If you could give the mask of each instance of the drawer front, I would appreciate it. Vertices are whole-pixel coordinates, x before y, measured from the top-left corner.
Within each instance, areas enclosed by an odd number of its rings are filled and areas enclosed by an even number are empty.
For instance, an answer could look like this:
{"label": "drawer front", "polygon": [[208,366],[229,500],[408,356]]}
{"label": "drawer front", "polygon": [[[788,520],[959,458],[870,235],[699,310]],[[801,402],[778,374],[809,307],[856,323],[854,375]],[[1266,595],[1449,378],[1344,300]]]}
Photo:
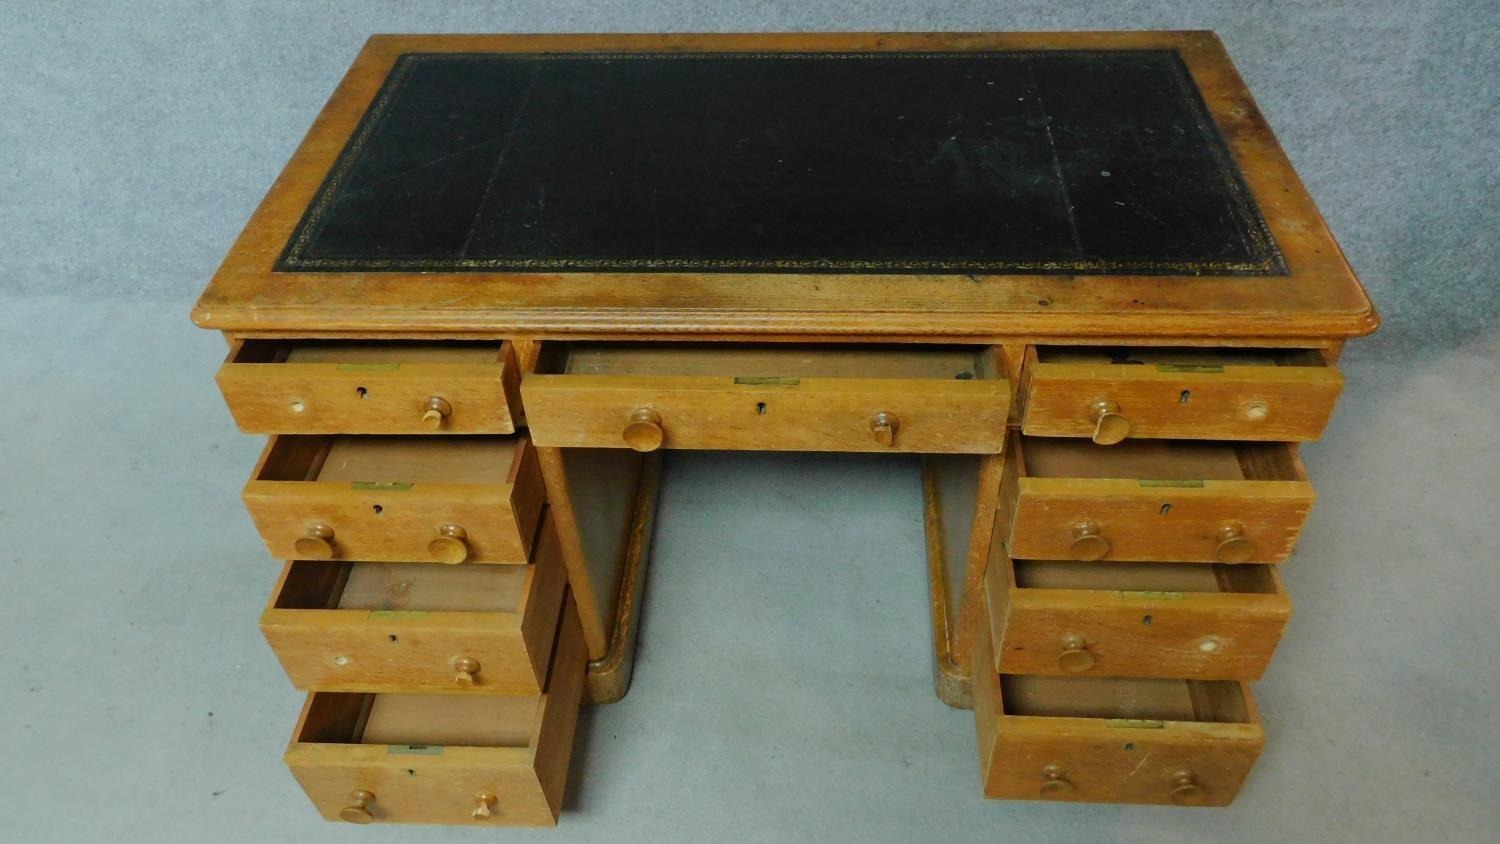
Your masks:
{"label": "drawer front", "polygon": [[[1011,392],[990,351],[975,355],[978,364],[946,378],[937,366],[932,377],[858,377],[873,371],[903,373],[911,367],[899,359],[900,351],[883,350],[862,361],[856,352],[808,350],[801,358],[756,349],[744,354],[744,375],[735,375],[734,351],[683,352],[680,360],[651,361],[652,374],[639,374],[648,367],[633,359],[611,375],[605,363],[576,373],[565,364],[526,373],[522,388],[531,433],[538,445],[557,447],[632,447],[646,452],[657,448],[895,452],[997,453],[1002,450]],[[542,365],[557,356],[543,349]],[[848,371],[849,377],[826,377],[833,371]],[[914,356],[934,355],[920,350]]]}
{"label": "drawer front", "polygon": [[[239,428],[246,433],[453,434],[506,434],[515,432],[518,401],[519,371],[511,344],[446,344],[461,347],[450,354],[443,344],[317,344],[312,341],[236,341],[215,378]],[[353,350],[347,355],[336,354],[341,345]],[[301,349],[309,354],[286,356]]]}
{"label": "drawer front", "polygon": [[503,725],[517,740],[516,746],[388,745],[321,741],[319,719],[358,718],[358,713],[337,713],[326,692],[310,695],[284,761],[325,820],[358,823],[427,823],[484,826],[553,826],[561,809],[587,660],[574,607],[566,608],[546,694],[521,698],[519,723]]}
{"label": "drawer front", "polygon": [[[1064,717],[1013,716],[1005,713],[999,676],[982,668],[975,673],[974,706],[984,795],[988,798],[1201,806],[1225,806],[1234,800],[1264,745],[1264,733],[1255,714],[1251,723],[1194,723]],[[975,666],[991,665],[994,654],[987,637],[979,636],[975,644]],[[1247,687],[1241,686],[1248,707],[1255,709]]]}
{"label": "drawer front", "polygon": [[1334,366],[1255,366],[1174,364],[1128,365],[1040,362],[1034,347],[1028,351],[1022,383],[1022,429],[1027,435],[1089,437],[1102,444],[1130,438],[1183,438],[1221,440],[1300,441],[1317,439],[1325,428],[1342,387],[1342,378]]}
{"label": "drawer front", "polygon": [[[1003,448],[1008,389],[1002,382],[957,382],[949,383],[803,380],[786,384],[734,383],[732,379],[679,379],[691,383],[616,385],[608,378],[589,376],[541,376],[523,385],[530,429],[538,445],[558,447],[632,447],[641,428],[648,429],[645,451],[654,448],[938,453],[997,453]],[[882,439],[880,428],[894,431]]]}
{"label": "drawer front", "polygon": [[[259,625],[294,687],[309,691],[536,694],[545,687],[567,576],[554,529],[549,523],[543,527],[534,562],[514,573],[524,584],[518,606],[511,612],[337,609],[305,609],[288,595],[294,588],[287,582],[308,567],[330,570],[323,577],[336,578],[338,570],[352,564],[289,562]],[[457,568],[444,566],[443,573],[458,572]]]}
{"label": "drawer front", "polygon": [[[546,495],[535,451],[523,437],[508,477],[495,483],[408,483],[397,481],[368,481],[266,480],[259,466],[241,495],[272,557],[283,559],[316,559],[527,564]],[[262,459],[261,467],[277,450],[279,437],[273,437]]]}
{"label": "drawer front", "polygon": [[[1265,743],[1261,729],[1245,725],[1212,725],[1210,730],[1187,724],[1161,727],[1111,726],[1091,723],[1092,719],[1002,718],[990,749],[990,764],[983,772],[985,797],[997,799],[1021,799],[1199,806],[1226,806],[1234,800]],[[981,685],[997,685],[995,675],[986,675]],[[976,688],[976,695],[991,693]]]}
{"label": "drawer front", "polygon": [[[1168,488],[1144,486],[1135,481],[1090,479],[1073,481],[1021,478],[1016,488],[1007,548],[1013,557],[1036,559],[1095,559],[1200,562],[1280,562],[1289,558],[1314,499],[1310,484],[1287,482],[1203,482],[1203,486]],[[1249,543],[1243,557],[1230,560],[1231,542]],[[1104,542],[1081,542],[1085,537],[1099,537]],[[1105,551],[1097,557],[1095,548]]]}
{"label": "drawer front", "polygon": [[[1170,454],[1148,468],[1152,476],[1118,477],[1030,476],[1024,438],[1011,439],[1001,497],[1010,505],[1005,547],[1012,558],[1047,560],[1097,560],[1182,562],[1265,563],[1285,561],[1291,553],[1316,496],[1292,445],[1247,443],[1241,459],[1252,477],[1272,477],[1276,480],[1187,479]],[[1125,455],[1127,446],[1080,446]]]}
{"label": "drawer front", "polygon": [[1146,590],[1018,588],[1012,562],[1002,555],[991,561],[986,576],[992,643],[996,657],[989,670],[1012,674],[1179,678],[1211,680],[1252,680],[1260,678],[1270,660],[1293,610],[1275,568],[1268,573],[1276,591],[1270,594],[1216,593]]}

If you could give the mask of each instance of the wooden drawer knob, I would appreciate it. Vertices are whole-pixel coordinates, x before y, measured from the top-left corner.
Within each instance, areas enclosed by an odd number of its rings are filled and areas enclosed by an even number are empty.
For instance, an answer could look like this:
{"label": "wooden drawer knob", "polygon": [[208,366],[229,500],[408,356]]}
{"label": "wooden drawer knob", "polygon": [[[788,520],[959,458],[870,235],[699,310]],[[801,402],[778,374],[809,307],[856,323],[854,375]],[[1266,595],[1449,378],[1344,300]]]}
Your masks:
{"label": "wooden drawer knob", "polygon": [[1218,533],[1218,542],[1215,549],[1215,556],[1218,561],[1226,563],[1240,563],[1248,561],[1256,555],[1257,549],[1256,543],[1244,535],[1243,526],[1237,523],[1231,523],[1221,527]]}
{"label": "wooden drawer knob", "polygon": [[475,806],[470,815],[477,820],[484,820],[490,818],[493,813],[493,808],[497,803],[497,797],[491,793],[485,792],[480,792],[475,795]]}
{"label": "wooden drawer knob", "polygon": [[1097,444],[1108,445],[1119,443],[1129,435],[1131,428],[1130,422],[1120,411],[1118,404],[1108,400],[1098,400],[1089,405],[1090,414],[1095,423],[1092,441]]}
{"label": "wooden drawer knob", "polygon": [[438,535],[428,543],[428,552],[431,559],[436,562],[452,564],[462,563],[468,558],[469,550],[466,529],[452,523],[439,526]]}
{"label": "wooden drawer knob", "polygon": [[468,657],[462,657],[454,661],[454,667],[456,671],[455,682],[459,685],[468,687],[476,684],[477,680],[476,676],[480,670],[480,663],[475,659]]}
{"label": "wooden drawer knob", "polygon": [[649,408],[640,408],[633,412],[624,430],[623,437],[629,447],[640,452],[649,452],[660,448],[664,441],[665,435],[660,414]]}
{"label": "wooden drawer knob", "polygon": [[1073,532],[1073,539],[1070,545],[1070,552],[1073,558],[1080,561],[1095,561],[1103,558],[1110,552],[1110,542],[1101,535],[1099,526],[1092,522],[1083,522],[1075,526]]}
{"label": "wooden drawer knob", "polygon": [[1075,789],[1072,783],[1066,779],[1066,771],[1057,765],[1048,765],[1043,770],[1043,781],[1039,788],[1039,794],[1043,797],[1055,798],[1073,795]]}
{"label": "wooden drawer knob", "polygon": [[368,824],[374,820],[372,813],[368,810],[368,805],[376,799],[372,792],[361,790],[356,790],[351,793],[353,801],[351,805],[342,808],[339,813],[340,818],[347,822],[359,824]]}
{"label": "wooden drawer knob", "polygon": [[869,419],[869,427],[876,441],[887,448],[893,446],[900,424],[898,417],[894,414],[887,411],[879,411]]}
{"label": "wooden drawer knob", "polygon": [[451,404],[440,396],[429,396],[422,404],[423,413],[421,420],[426,427],[432,430],[442,430],[452,412]]}
{"label": "wooden drawer knob", "polygon": [[1090,670],[1096,665],[1096,658],[1088,649],[1084,637],[1074,634],[1070,634],[1063,637],[1062,641],[1063,649],[1057,660],[1059,668],[1068,673],[1082,673]]}
{"label": "wooden drawer knob", "polygon": [[1174,783],[1171,793],[1171,798],[1174,803],[1180,805],[1201,805],[1207,797],[1207,791],[1197,783],[1195,775],[1189,771],[1184,770],[1176,772],[1174,776]]}
{"label": "wooden drawer knob", "polygon": [[295,550],[300,558],[314,560],[331,560],[334,556],[334,548],[333,544],[334,532],[331,527],[323,523],[315,523],[308,526],[303,536],[297,538],[294,543]]}

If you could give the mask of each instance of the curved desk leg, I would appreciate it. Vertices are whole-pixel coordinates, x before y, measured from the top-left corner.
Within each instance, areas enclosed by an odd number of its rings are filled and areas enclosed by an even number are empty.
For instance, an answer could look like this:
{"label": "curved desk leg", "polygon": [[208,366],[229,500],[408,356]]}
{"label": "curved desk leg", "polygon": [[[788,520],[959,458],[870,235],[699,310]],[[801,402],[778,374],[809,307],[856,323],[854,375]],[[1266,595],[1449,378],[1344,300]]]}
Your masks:
{"label": "curved desk leg", "polygon": [[655,519],[660,482],[662,457],[659,452],[648,455],[643,464],[626,546],[614,625],[607,653],[589,662],[584,697],[586,703],[600,705],[616,702],[624,697],[630,685],[644,589],[645,577]]}

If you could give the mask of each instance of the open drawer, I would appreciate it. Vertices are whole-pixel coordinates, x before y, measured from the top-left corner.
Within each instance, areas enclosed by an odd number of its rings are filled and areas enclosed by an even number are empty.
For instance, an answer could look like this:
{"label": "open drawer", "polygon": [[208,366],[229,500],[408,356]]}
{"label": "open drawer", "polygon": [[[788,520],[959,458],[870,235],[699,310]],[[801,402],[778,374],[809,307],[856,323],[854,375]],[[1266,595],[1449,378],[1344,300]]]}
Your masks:
{"label": "open drawer", "polygon": [[1222,806],[1233,801],[1264,745],[1264,733],[1249,687],[1241,682],[999,675],[984,668],[994,661],[988,637],[979,636],[975,643],[974,706],[984,795],[990,798]]}
{"label": "open drawer", "polygon": [[543,342],[534,370],[527,372],[521,386],[532,436],[540,446],[708,449],[996,453],[1003,447],[1010,388],[990,346],[729,344],[719,343]]}
{"label": "open drawer", "polygon": [[308,697],[285,756],[286,763],[324,819],[353,822],[430,823],[499,826],[553,826],[561,809],[587,661],[572,600],[566,605],[546,692],[539,695],[417,695],[314,692]]}
{"label": "open drawer", "polygon": [[1326,426],[1343,384],[1339,371],[1322,351],[1314,349],[1262,349],[1038,346],[1027,350],[1021,382],[1022,429],[1027,435],[1089,437],[1098,444],[1111,444],[1127,438],[1173,438],[1295,441],[1316,439]]}
{"label": "open drawer", "polygon": [[1006,546],[1011,557],[1028,559],[1123,560],[1209,562],[1281,562],[1290,555],[1315,496],[1294,445],[1283,443],[1229,443],[1153,440],[1130,441],[1103,447],[1084,440],[1013,436],[1002,494],[1009,503],[1011,516]]}
{"label": "open drawer", "polygon": [[1209,680],[1252,680],[1261,677],[1293,612],[1278,569],[1275,565],[1092,562],[1010,559],[997,548],[985,572],[990,632],[997,659],[986,669],[1013,674],[1189,678]]}
{"label": "open drawer", "polygon": [[259,626],[294,686],[303,690],[386,692],[464,692],[498,694],[535,694],[544,689],[567,576],[555,530],[549,519],[543,525],[533,564],[522,566],[453,566],[440,564],[301,561],[288,561]]}
{"label": "open drawer", "polygon": [[515,432],[518,401],[519,372],[515,354],[509,341],[422,341],[236,340],[215,378],[239,428],[248,433],[426,434],[431,433],[506,434]]}
{"label": "open drawer", "polygon": [[272,437],[242,496],[272,556],[285,559],[321,559],[498,563],[527,563],[546,494],[535,452],[526,436],[396,437],[281,435]]}

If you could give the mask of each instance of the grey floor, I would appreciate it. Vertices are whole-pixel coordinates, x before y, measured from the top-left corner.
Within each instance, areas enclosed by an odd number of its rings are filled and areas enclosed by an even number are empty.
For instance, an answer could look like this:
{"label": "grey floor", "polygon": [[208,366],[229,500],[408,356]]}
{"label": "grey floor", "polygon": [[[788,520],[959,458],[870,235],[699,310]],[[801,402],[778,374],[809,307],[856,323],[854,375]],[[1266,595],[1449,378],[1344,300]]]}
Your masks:
{"label": "grey floor", "polygon": [[917,466],[901,459],[674,453],[665,482],[634,690],[621,704],[585,713],[567,813],[557,831],[506,834],[504,840],[1204,840],[1500,840],[1500,625],[1496,621],[1500,419],[1500,182],[1499,9],[1494,2],[1168,3],[754,2],[451,3],[426,14],[410,3],[11,3],[0,4],[0,568],[8,600],[0,617],[0,841],[495,840],[495,832],[429,828],[354,829],[320,822],[278,760],[299,704],[253,624],[278,569],[264,555],[236,494],[261,444],[236,433],[210,381],[224,344],[187,323],[189,305],[369,31],[1217,28],[1386,318],[1384,330],[1346,352],[1347,390],[1327,438],[1303,451],[1321,497],[1285,575],[1298,610],[1270,672],[1256,687],[1271,742],[1236,805],[1216,811],[981,802],[971,716],[942,706],[931,693]]}

